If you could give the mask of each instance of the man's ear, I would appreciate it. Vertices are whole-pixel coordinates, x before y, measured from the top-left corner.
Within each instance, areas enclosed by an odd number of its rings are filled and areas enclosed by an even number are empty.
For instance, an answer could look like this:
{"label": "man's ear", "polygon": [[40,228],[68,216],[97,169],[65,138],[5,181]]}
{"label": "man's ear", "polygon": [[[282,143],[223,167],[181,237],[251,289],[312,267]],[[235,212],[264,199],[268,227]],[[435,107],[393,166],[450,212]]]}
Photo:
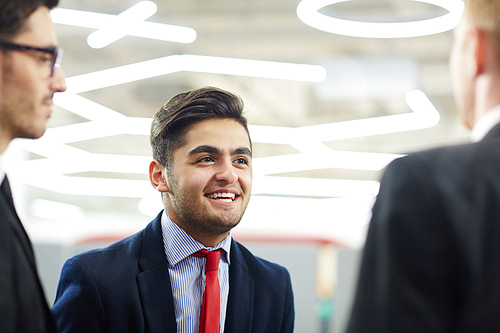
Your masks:
{"label": "man's ear", "polygon": [[475,73],[476,77],[484,73],[486,68],[488,64],[488,58],[492,55],[489,54],[492,50],[491,42],[488,35],[484,30],[473,28],[470,32],[472,41],[474,49],[474,55]]}
{"label": "man's ear", "polygon": [[166,168],[158,161],[157,160],[153,160],[150,164],[149,169],[149,177],[151,185],[158,191],[163,193],[164,192],[169,192],[169,190],[167,182]]}

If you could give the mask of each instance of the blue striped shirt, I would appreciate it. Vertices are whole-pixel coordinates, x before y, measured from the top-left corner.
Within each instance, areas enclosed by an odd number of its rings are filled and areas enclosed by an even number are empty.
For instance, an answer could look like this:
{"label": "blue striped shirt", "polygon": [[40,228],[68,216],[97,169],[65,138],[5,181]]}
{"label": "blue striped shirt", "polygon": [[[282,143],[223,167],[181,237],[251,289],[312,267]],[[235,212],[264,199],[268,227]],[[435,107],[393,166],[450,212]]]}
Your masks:
{"label": "blue striped shirt", "polygon": [[182,333],[197,333],[199,326],[199,320],[204,289],[205,289],[205,265],[206,259],[202,257],[194,257],[190,255],[201,249],[214,250],[221,248],[223,249],[219,265],[218,276],[221,289],[221,315],[220,320],[219,333],[223,333],[226,315],[226,311],[229,291],[229,257],[231,241],[230,235],[224,240],[213,248],[207,248],[193,238],[171,220],[164,210],[161,220],[164,247],[169,266],[169,271],[173,296],[177,327],[177,332]]}

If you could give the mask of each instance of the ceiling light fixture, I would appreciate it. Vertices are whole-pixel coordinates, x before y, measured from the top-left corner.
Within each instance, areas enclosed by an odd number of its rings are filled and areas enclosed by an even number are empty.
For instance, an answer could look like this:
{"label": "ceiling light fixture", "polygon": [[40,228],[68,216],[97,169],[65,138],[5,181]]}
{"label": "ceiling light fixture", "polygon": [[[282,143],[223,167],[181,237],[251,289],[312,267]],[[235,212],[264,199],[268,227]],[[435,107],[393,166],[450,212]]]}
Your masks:
{"label": "ceiling light fixture", "polygon": [[[64,93],[54,95],[54,104],[63,108],[79,116],[87,119],[93,121],[115,122],[127,118],[126,116],[120,113],[88,99],[78,95],[67,91]],[[71,87],[71,83],[69,83],[69,88]],[[70,78],[66,80],[72,80]]]}
{"label": "ceiling light fixture", "polygon": [[[406,100],[413,113],[371,118],[326,124],[296,128],[250,125],[249,129],[253,142],[292,145],[302,153],[254,159],[255,173],[264,175],[327,168],[335,168],[365,170],[379,170],[383,168],[394,159],[403,156],[399,154],[389,154],[333,151],[322,142],[350,138],[377,135],[432,127],[438,123],[440,118],[439,113],[424,93],[419,90],[412,90],[406,94]],[[141,118],[127,117],[115,111],[105,108],[100,113],[97,107],[88,108],[84,107],[81,111],[78,107],[76,112],[93,121],[49,129],[44,137],[39,140],[39,144],[29,146],[25,149],[40,155],[56,157],[66,154],[62,144],[88,140],[122,134],[149,135],[150,118]],[[83,97],[73,94],[60,94],[65,97],[63,106],[73,113],[75,106],[86,106],[89,101]],[[47,160],[48,168],[55,168],[54,164],[62,166],[64,161]],[[80,113],[89,109],[95,109],[97,113]],[[104,171],[93,166],[86,171]],[[111,128],[107,125],[107,120],[112,120],[115,125]],[[87,161],[91,160],[87,154],[79,154]],[[72,156],[76,156],[81,151],[73,149]],[[45,151],[41,150],[42,147],[53,147]],[[115,161],[115,166],[123,163]]]}
{"label": "ceiling light fixture", "polygon": [[253,161],[253,170],[255,174],[271,175],[275,174],[334,168],[339,169],[378,171],[387,166],[391,161],[405,155],[399,154],[377,153],[366,152],[340,151],[330,150],[328,153],[319,155],[318,154],[304,153],[256,158]]}
{"label": "ceiling light fixture", "polygon": [[80,93],[154,77],[184,71],[244,76],[312,82],[322,82],[326,77],[326,71],[323,66],[254,60],[184,54],[186,55],[174,55],[117,67],[71,77],[66,80],[69,93]]}
{"label": "ceiling light fixture", "polygon": [[311,178],[296,177],[266,176],[256,176],[252,186],[252,195],[260,194],[278,195],[308,197],[343,198],[368,197],[372,197],[378,195],[379,185],[379,181],[337,179]]}
{"label": "ceiling light fixture", "polygon": [[[136,23],[127,30],[127,34],[132,36],[171,42],[184,43],[191,43],[196,39],[197,35],[196,31],[192,28],[167,24],[141,21]],[[76,10],[60,8],[56,8],[51,11],[51,16],[54,23],[73,26],[95,29],[104,29],[109,28],[111,24],[116,21],[117,15],[106,14],[100,13]]]}
{"label": "ceiling light fixture", "polygon": [[297,7],[297,14],[300,20],[312,27],[327,32],[346,36],[372,38],[402,38],[424,36],[439,33],[453,29],[460,21],[464,7],[463,0],[412,0],[437,6],[446,9],[448,13],[439,17],[423,20],[407,22],[380,23],[376,22],[365,22],[348,20],[336,18],[319,13],[320,9],[330,5],[350,0],[302,0]]}
{"label": "ceiling light fixture", "polygon": [[96,49],[104,47],[130,34],[129,32],[134,30],[136,25],[154,15],[157,10],[156,4],[150,1],[141,1],[118,15],[112,20],[110,20],[106,26],[90,34],[87,39],[88,45]]}
{"label": "ceiling light fixture", "polygon": [[413,112],[402,114],[377,117],[323,124],[300,127],[296,128],[267,126],[258,126],[254,125],[249,127],[253,142],[269,143],[276,144],[290,144],[298,140],[302,140],[306,139],[313,142],[327,142],[339,140],[401,132],[429,128],[435,126],[440,120],[439,112],[425,94],[420,90],[412,90],[406,94],[405,99],[408,105]]}

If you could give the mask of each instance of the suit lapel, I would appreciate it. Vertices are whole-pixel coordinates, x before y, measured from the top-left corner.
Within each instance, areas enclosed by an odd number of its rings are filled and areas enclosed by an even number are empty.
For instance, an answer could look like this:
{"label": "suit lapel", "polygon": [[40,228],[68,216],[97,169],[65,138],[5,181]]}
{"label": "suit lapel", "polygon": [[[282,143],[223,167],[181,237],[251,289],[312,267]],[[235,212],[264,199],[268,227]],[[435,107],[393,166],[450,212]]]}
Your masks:
{"label": "suit lapel", "polygon": [[[43,304],[43,308],[45,319],[45,327],[48,332],[57,332],[56,325],[46,301],[44,291],[39,279],[33,250],[29,238],[17,214],[13,201],[9,183],[7,176],[6,175],[0,187],[0,223],[5,223],[9,224],[13,231],[13,235],[21,246],[33,275],[36,277],[36,287],[40,296],[45,304]],[[37,301],[34,297],[33,302]]]}
{"label": "suit lapel", "polygon": [[4,196],[6,200],[10,205],[13,210],[15,209],[12,197],[12,192],[11,194],[10,185],[7,177],[5,174],[5,177],[0,187],[1,191]]}
{"label": "suit lapel", "polygon": [[251,332],[252,326],[254,295],[254,282],[248,274],[248,268],[237,243],[232,239],[231,252],[231,263],[229,271],[229,275],[230,285],[225,327],[225,332]]}
{"label": "suit lapel", "polygon": [[175,313],[170,279],[168,271],[168,264],[163,247],[161,227],[161,212],[154,221],[145,228],[143,236],[143,246],[139,266],[143,271],[137,275],[138,288],[140,293],[142,306],[145,316],[146,324],[150,332],[177,332]]}
{"label": "suit lapel", "polygon": [[33,270],[34,274],[37,274],[35,260],[32,247],[27,234],[19,218],[15,209],[11,193],[9,182],[7,176],[6,176],[0,187],[0,216],[5,220],[1,223],[9,223],[13,230],[14,234],[18,241],[21,245],[26,256]]}

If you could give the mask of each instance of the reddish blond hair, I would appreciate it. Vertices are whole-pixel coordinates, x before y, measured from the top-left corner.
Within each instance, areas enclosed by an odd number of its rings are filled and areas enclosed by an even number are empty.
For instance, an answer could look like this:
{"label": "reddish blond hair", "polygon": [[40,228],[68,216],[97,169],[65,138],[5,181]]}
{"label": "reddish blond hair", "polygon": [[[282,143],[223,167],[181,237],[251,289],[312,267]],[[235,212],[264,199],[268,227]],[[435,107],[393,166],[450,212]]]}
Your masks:
{"label": "reddish blond hair", "polygon": [[469,24],[488,33],[491,41],[500,55],[500,0],[464,0],[465,6],[464,17]]}

